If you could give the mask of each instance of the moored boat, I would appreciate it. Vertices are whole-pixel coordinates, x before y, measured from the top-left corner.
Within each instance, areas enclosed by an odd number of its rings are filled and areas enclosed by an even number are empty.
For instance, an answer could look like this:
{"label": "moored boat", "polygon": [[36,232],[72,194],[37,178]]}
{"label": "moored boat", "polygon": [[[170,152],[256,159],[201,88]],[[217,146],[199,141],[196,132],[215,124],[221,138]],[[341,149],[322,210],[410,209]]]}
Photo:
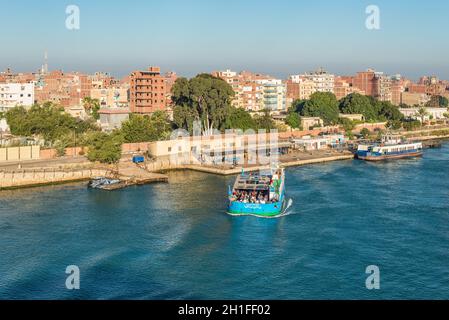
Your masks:
{"label": "moored boat", "polygon": [[121,180],[116,179],[112,179],[101,177],[97,177],[99,178],[95,178],[89,181],[88,187],[90,188],[97,189],[104,189],[107,187],[121,183]]}
{"label": "moored boat", "polygon": [[263,217],[274,217],[281,214],[284,206],[285,190],[285,173],[284,169],[273,169],[265,173],[247,173],[242,172],[236,179],[233,188],[229,187],[229,200],[228,213],[232,215],[251,215]]}
{"label": "moored boat", "polygon": [[419,142],[410,143],[402,140],[399,136],[393,135],[387,135],[382,138],[381,143],[367,144],[363,144],[359,145],[357,149],[356,156],[359,159],[369,161],[380,161],[384,160],[405,158],[414,157],[418,157],[423,155],[423,144]]}

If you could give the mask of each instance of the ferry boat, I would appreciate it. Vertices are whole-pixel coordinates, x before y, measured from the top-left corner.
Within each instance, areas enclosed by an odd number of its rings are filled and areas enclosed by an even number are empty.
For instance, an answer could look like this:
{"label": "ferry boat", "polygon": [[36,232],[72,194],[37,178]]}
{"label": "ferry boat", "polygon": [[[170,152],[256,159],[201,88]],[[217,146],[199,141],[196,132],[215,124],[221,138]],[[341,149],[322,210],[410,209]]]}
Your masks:
{"label": "ferry boat", "polygon": [[233,188],[229,187],[229,200],[228,213],[232,215],[251,215],[263,217],[274,217],[280,215],[284,208],[285,186],[285,170],[280,168],[268,170],[266,173],[245,173],[242,169],[242,173],[237,177],[235,182]]}
{"label": "ferry boat", "polygon": [[421,142],[413,143],[409,143],[402,140],[400,136],[394,135],[386,135],[382,137],[381,143],[373,144],[365,144],[359,145],[357,149],[356,156],[359,159],[369,161],[379,161],[384,160],[405,158],[412,157],[417,157],[422,156],[423,152],[423,145]]}

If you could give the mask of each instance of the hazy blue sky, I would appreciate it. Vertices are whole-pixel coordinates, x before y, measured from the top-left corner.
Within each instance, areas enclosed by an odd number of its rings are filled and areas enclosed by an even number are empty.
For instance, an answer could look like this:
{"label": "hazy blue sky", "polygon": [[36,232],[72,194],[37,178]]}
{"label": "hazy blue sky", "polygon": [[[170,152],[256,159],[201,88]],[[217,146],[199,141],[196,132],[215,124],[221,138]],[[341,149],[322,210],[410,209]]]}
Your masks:
{"label": "hazy blue sky", "polygon": [[[44,50],[48,49],[50,69],[77,70],[87,72],[108,71],[118,76],[124,75],[135,69],[145,68],[149,65],[160,65],[164,71],[173,70],[182,75],[189,76],[201,72],[227,68],[268,73],[281,77],[314,69],[320,66],[339,74],[349,74],[371,67],[391,74],[399,73],[412,78],[425,74],[434,74],[449,79],[449,66],[448,59],[449,1],[385,0],[311,0],[307,1],[295,0],[151,0],[143,1],[78,0],[68,1],[34,0],[0,0],[0,70],[10,67],[17,71],[37,70],[42,63]],[[78,5],[81,12],[81,27],[79,31],[70,31],[65,28],[65,7],[70,4]],[[381,29],[373,32],[365,28],[365,8],[371,4],[379,5],[381,15]]]}

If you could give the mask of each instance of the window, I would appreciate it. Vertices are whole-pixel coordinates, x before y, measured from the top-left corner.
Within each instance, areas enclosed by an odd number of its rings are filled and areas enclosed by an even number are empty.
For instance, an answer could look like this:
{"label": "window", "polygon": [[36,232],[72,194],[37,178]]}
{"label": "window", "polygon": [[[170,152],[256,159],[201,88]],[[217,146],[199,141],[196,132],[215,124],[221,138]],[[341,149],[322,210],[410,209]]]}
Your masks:
{"label": "window", "polygon": [[170,147],[168,147],[168,152],[171,152],[172,150],[172,148]]}

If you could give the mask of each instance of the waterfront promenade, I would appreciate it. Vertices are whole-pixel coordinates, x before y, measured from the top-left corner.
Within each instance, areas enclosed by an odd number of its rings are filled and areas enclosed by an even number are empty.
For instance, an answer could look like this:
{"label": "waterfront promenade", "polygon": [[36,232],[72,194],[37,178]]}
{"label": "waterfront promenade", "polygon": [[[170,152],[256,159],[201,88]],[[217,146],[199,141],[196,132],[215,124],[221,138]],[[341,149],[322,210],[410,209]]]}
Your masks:
{"label": "waterfront promenade", "polygon": [[[59,161],[53,161],[41,167],[39,162],[33,161],[29,163],[23,162],[19,168],[12,165],[0,166],[0,189],[31,187],[42,185],[65,183],[77,181],[84,181],[101,176],[112,178],[118,178],[124,182],[120,187],[157,182],[167,182],[169,178],[163,173],[174,170],[190,170],[225,176],[239,174],[243,166],[247,172],[268,169],[266,165],[243,165],[238,166],[218,165],[179,164],[168,161],[156,161],[147,163],[143,166],[138,166],[132,163],[129,157],[124,157],[118,165],[107,165],[94,164],[76,157],[72,163],[67,159]],[[280,165],[284,167],[299,166],[327,162],[353,159],[353,154],[349,152],[340,152],[328,150],[308,152],[296,152],[286,155],[280,156]]]}
{"label": "waterfront promenade", "polygon": [[[138,166],[132,163],[132,154],[124,154],[119,164],[115,165],[106,165],[89,162],[85,156],[65,157],[53,159],[6,162],[0,162],[0,190],[5,189],[31,187],[42,185],[64,183],[89,180],[93,178],[101,176],[120,179],[124,183],[119,187],[157,182],[167,182],[168,178],[165,173],[172,170],[190,170],[223,176],[236,175],[244,168],[247,172],[268,169],[268,165],[255,165],[246,163],[235,165],[220,165],[204,164],[191,162],[187,164],[180,162],[172,162],[168,159],[161,159],[149,160],[145,164]],[[287,154],[279,156],[279,165],[283,167],[301,166],[335,161],[350,160],[354,158],[353,154],[348,151],[339,151],[331,149],[304,151],[292,150]],[[435,130],[426,130],[401,133],[413,140],[428,140],[449,139],[448,135],[434,135]]]}

